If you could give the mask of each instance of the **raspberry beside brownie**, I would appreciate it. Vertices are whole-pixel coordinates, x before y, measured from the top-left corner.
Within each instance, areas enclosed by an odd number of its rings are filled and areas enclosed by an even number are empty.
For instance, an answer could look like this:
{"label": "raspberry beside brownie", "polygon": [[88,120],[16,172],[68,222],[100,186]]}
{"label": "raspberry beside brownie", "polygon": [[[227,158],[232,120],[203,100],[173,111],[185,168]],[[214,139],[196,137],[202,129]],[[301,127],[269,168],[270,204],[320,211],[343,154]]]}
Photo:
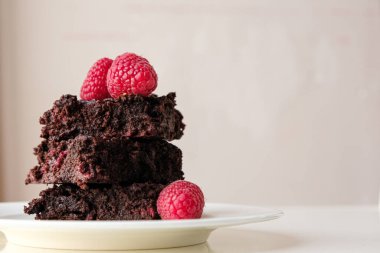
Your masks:
{"label": "raspberry beside brownie", "polygon": [[40,193],[40,198],[34,199],[24,208],[24,212],[28,214],[36,214],[36,219],[41,219],[46,220],[50,219],[69,220],[149,220],[159,218],[156,205],[156,201],[160,192],[164,186],[160,184],[142,183],[137,183],[127,186],[116,184],[109,185],[101,184],[89,185],[89,188],[84,190],[73,184],[56,185],[51,188],[45,190]]}
{"label": "raspberry beside brownie", "polygon": [[165,96],[152,95],[148,96],[134,95],[122,96],[116,99],[112,98],[108,98],[103,100],[92,100],[90,101],[78,100],[76,96],[70,95],[65,95],[55,102],[52,109],[46,111],[40,119],[40,123],[44,126],[41,133],[41,137],[46,139],[61,140],[73,139],[79,134],[97,136],[105,138],[124,137],[155,138],[169,140],[178,139],[183,135],[183,131],[185,126],[182,121],[183,117],[181,113],[175,108],[175,93],[170,93]]}
{"label": "raspberry beside brownie", "polygon": [[80,135],[73,139],[60,141],[44,140],[35,150],[35,155],[37,156],[39,164],[30,170],[26,180],[26,184],[33,183],[56,184],[65,183],[72,183],[80,186],[90,183],[127,183],[150,182],[167,184],[176,180],[183,179],[182,164],[182,151],[175,146],[163,140],[155,139],[150,140],[142,139],[114,138],[106,139],[96,137]]}

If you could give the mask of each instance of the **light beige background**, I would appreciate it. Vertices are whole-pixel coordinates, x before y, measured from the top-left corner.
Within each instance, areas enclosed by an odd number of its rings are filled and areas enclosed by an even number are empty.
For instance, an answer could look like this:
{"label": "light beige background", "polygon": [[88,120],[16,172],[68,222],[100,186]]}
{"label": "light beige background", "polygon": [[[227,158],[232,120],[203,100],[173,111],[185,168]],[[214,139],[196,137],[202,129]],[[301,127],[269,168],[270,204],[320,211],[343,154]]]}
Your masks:
{"label": "light beige background", "polygon": [[1,159],[1,201],[30,200],[43,186],[23,186],[26,171],[37,163],[31,149],[40,142],[38,118],[61,95],[66,93],[77,94],[90,65],[99,58],[106,56],[113,57],[127,51],[135,52],[148,58],[159,75],[158,95],[176,90],[178,107],[183,112],[187,126],[185,136],[176,143],[184,152],[184,167],[187,179],[202,185],[208,201],[230,202],[263,205],[304,204],[367,204],[377,202],[380,177],[380,2],[375,0],[327,1],[231,1],[54,1],[1,0],[0,56],[1,64]]}

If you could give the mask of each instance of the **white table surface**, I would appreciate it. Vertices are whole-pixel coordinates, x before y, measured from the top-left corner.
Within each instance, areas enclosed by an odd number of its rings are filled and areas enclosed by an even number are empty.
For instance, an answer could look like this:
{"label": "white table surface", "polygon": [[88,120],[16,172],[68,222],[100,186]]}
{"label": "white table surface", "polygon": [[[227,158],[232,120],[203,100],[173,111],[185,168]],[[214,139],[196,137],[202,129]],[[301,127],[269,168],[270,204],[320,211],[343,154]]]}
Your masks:
{"label": "white table surface", "polygon": [[[360,252],[358,253],[380,252],[380,221],[379,209],[374,206],[363,206],[359,207],[347,206],[338,206],[336,207],[293,207],[283,208],[285,215],[281,218],[277,220],[241,226],[233,228],[222,228],[215,231],[211,234],[207,244],[198,245],[190,247],[164,250],[128,251],[142,253],[146,252],[157,253],[170,253],[174,252],[183,253],[202,252],[219,253],[272,252],[301,252],[305,253],[318,252]],[[48,253],[52,252],[56,253],[75,252],[79,251],[54,250],[29,248],[6,244],[6,240],[0,235],[0,252],[34,253],[35,252]]]}

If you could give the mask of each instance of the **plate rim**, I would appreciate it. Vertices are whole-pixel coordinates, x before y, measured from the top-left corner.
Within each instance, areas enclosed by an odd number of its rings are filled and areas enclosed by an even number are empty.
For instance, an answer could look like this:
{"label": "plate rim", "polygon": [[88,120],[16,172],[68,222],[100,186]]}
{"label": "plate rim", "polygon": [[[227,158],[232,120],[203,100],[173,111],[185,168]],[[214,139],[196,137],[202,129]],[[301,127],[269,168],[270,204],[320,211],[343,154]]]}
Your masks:
{"label": "plate rim", "polygon": [[[79,226],[81,230],[145,230],[192,229],[215,229],[219,227],[235,226],[250,223],[254,223],[277,219],[284,215],[283,211],[279,209],[250,205],[212,202],[205,202],[205,211],[209,208],[218,208],[222,207],[226,208],[255,209],[260,210],[265,213],[260,214],[242,215],[223,217],[206,217],[199,219],[175,220],[166,220],[132,221],[128,220],[96,221],[70,220],[42,220],[7,218],[3,216],[17,215],[21,215],[22,212],[7,214],[2,215],[0,212],[0,232],[9,228],[38,229],[58,229],[69,230]],[[28,203],[23,201],[21,202],[0,202],[0,210],[7,206],[19,206],[21,207]]]}

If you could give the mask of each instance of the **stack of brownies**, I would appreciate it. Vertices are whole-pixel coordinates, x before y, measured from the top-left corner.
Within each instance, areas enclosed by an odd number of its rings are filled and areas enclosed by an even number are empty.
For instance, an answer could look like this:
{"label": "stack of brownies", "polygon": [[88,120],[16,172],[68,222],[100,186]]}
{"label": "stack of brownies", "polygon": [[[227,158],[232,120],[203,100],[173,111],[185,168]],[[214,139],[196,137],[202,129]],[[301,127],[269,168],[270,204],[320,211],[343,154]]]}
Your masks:
{"label": "stack of brownies", "polygon": [[111,98],[90,101],[78,100],[76,96],[64,95],[54,103],[53,108],[44,113],[40,120],[43,126],[41,136],[44,141],[34,150],[38,160],[38,165],[31,169],[26,179],[26,183],[52,184],[53,186],[41,192],[39,199],[33,199],[25,208],[26,214],[36,214],[36,219],[89,220],[125,220],[158,219],[156,201],[162,188],[173,181],[183,179],[182,162],[182,151],[175,146],[167,142],[179,138],[183,135],[184,126],[181,113],[175,109],[175,92],[159,97],[155,95],[146,96],[134,95],[122,96],[116,99]]}

